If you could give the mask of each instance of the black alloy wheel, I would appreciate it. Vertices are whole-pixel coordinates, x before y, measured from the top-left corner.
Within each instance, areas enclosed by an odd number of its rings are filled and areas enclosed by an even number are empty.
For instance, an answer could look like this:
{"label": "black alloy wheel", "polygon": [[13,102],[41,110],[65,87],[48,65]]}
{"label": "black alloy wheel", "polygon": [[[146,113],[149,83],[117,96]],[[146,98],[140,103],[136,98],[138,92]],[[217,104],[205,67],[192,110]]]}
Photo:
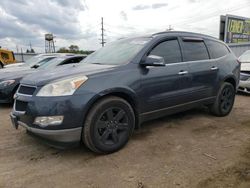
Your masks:
{"label": "black alloy wheel", "polygon": [[85,122],[84,127],[82,139],[86,146],[93,151],[99,153],[111,153],[116,151],[120,149],[125,146],[129,139],[134,129],[135,125],[135,117],[134,112],[130,104],[125,100],[118,97],[107,97],[96,103],[92,108],[89,113]]}
{"label": "black alloy wheel", "polygon": [[212,106],[210,106],[210,109],[211,113],[217,116],[224,116],[228,115],[231,111],[233,107],[235,98],[235,89],[233,85],[230,83],[226,82],[224,83],[223,83],[216,98],[216,100]]}
{"label": "black alloy wheel", "polygon": [[96,123],[96,133],[103,145],[114,145],[119,144],[119,140],[120,141],[129,133],[128,120],[128,116],[124,110],[119,108],[111,107],[99,116],[98,120]]}
{"label": "black alloy wheel", "polygon": [[222,112],[227,113],[232,107],[234,101],[234,97],[235,93],[233,89],[230,87],[229,86],[225,87],[222,91],[222,93],[220,99],[220,107]]}

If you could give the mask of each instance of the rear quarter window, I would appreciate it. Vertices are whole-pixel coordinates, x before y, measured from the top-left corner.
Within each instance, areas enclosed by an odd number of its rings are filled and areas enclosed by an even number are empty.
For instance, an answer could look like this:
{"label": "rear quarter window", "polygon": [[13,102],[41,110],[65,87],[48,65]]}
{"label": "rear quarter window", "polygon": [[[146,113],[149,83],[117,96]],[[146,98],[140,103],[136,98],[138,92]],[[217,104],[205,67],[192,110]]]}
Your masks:
{"label": "rear quarter window", "polygon": [[209,59],[209,57],[207,49],[203,41],[184,41],[182,42],[183,46],[183,49],[184,61],[192,61],[205,60]]}
{"label": "rear quarter window", "polygon": [[222,43],[210,40],[207,40],[206,43],[207,46],[211,57],[213,59],[219,58],[224,56],[228,54],[229,52],[228,48]]}

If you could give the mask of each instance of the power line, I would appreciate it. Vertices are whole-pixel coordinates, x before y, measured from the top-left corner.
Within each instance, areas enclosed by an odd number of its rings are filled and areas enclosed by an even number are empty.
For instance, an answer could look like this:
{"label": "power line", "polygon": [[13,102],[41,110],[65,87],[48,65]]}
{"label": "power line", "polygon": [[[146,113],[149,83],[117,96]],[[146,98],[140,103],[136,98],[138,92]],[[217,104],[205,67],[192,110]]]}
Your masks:
{"label": "power line", "polygon": [[176,26],[180,25],[184,25],[192,22],[193,23],[194,23],[206,20],[216,16],[218,16],[219,13],[223,11],[230,12],[242,9],[243,8],[250,6],[249,1],[248,3],[242,4],[239,5],[241,6],[234,7],[230,9],[218,10],[212,12],[208,14],[201,16],[194,16],[190,18],[186,19],[183,21],[172,24]]}

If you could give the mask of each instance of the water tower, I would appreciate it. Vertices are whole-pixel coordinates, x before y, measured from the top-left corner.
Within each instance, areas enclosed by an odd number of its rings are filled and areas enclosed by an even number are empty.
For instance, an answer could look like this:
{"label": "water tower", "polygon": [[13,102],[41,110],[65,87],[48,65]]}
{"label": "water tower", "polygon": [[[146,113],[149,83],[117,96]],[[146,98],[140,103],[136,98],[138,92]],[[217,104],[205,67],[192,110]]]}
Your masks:
{"label": "water tower", "polygon": [[55,53],[55,51],[54,38],[53,34],[45,34],[45,53]]}

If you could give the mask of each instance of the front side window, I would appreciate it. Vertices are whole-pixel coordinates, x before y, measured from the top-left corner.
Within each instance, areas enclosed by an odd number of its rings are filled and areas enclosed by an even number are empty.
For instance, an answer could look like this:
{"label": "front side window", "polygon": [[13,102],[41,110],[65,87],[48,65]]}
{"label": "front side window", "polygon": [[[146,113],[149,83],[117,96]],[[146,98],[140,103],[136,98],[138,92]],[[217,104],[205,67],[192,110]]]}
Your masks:
{"label": "front side window", "polygon": [[177,39],[173,39],[175,40],[170,40],[162,42],[155,47],[153,49],[150,53],[149,55],[154,55],[158,56],[163,57],[166,64],[173,63],[181,62],[182,60],[182,58],[179,44]]}
{"label": "front side window", "polygon": [[192,61],[205,60],[209,59],[209,56],[205,45],[203,41],[183,41],[183,49],[184,61]]}
{"label": "front side window", "polygon": [[206,43],[207,46],[210,54],[211,58],[214,59],[222,57],[228,54],[229,52],[229,51],[225,45],[219,42],[214,41],[210,40],[207,40]]}
{"label": "front side window", "polygon": [[32,57],[26,61],[24,62],[26,63],[21,66],[28,67],[33,67],[34,65],[42,63],[50,60],[56,57],[41,56],[36,56]]}

